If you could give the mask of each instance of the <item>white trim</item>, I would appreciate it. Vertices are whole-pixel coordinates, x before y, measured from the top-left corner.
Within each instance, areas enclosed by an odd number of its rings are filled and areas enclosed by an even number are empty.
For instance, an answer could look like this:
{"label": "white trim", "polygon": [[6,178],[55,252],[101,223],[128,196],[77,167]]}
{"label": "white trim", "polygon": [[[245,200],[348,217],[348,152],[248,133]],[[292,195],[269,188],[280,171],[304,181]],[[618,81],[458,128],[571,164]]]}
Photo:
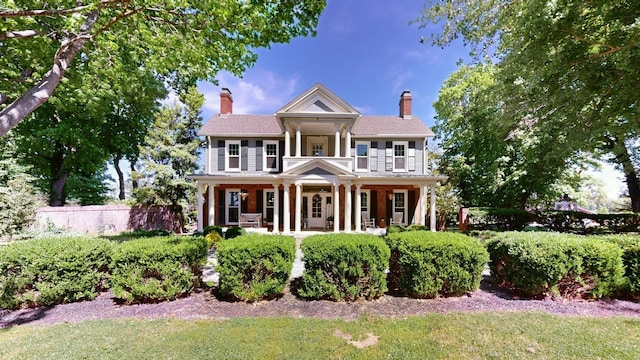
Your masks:
{"label": "white trim", "polygon": [[[241,171],[241,155],[242,149],[241,144],[241,140],[225,140],[225,171],[231,172],[239,171],[237,172]],[[237,145],[238,147],[238,152],[237,156],[238,160],[238,167],[236,168],[231,168],[229,165],[229,161],[231,156],[229,151],[230,145]]]}
{"label": "white trim", "polygon": [[240,216],[241,210],[241,206],[242,206],[240,197],[241,189],[237,188],[239,189],[226,189],[225,194],[225,223],[228,225],[237,225],[238,221],[233,222],[229,221],[229,211],[232,207],[230,206],[231,200],[229,197],[230,193],[235,192],[239,193],[238,194],[238,203],[237,207],[238,211],[238,216]]}
{"label": "white trim", "polygon": [[[362,189],[360,190],[361,194],[361,203],[357,205],[360,206],[361,210],[362,211],[366,211],[370,213],[371,213],[371,197],[370,190],[368,189]],[[362,195],[365,194],[366,200],[366,210],[362,210],[362,204],[361,206],[362,200]]]}
{"label": "white trim", "polygon": [[[274,171],[279,171],[279,162],[278,160],[280,156],[279,151],[279,142],[276,140],[264,140],[263,143],[263,160],[262,158],[263,164],[263,171],[269,172]],[[275,168],[271,168],[267,167],[267,145],[275,145],[275,151],[276,149],[275,158]]]}
{"label": "white trim", "polygon": [[407,225],[408,221],[408,213],[407,215],[408,209],[408,190],[395,190],[393,191],[392,212],[392,218],[393,220],[393,215],[396,211],[396,194],[403,194],[404,198],[404,205],[402,208],[403,214],[403,218],[402,225]]}
{"label": "white trim", "polygon": [[[267,213],[268,208],[272,208],[273,210],[273,215],[274,217],[275,215],[275,197],[276,195],[274,190],[272,189],[264,189],[263,192],[263,217],[264,221],[267,221],[268,223],[273,223],[273,218],[272,216],[271,222],[268,221],[268,211]],[[268,193],[272,193],[273,195],[273,201],[274,201],[272,206],[268,206]]]}
{"label": "white trim", "polygon": [[[371,146],[370,141],[356,141],[355,144],[354,165],[354,171],[357,172],[369,172],[370,170],[370,160]],[[366,145],[367,147],[367,153],[366,157],[360,156],[358,156],[358,146],[360,145]],[[358,167],[358,159],[360,158],[366,158],[366,169],[363,169]]]}
{"label": "white trim", "polygon": [[[392,166],[393,172],[408,172],[408,141],[393,141],[392,144]],[[395,148],[398,144],[398,146],[403,146],[404,148],[404,168],[396,168],[396,159],[401,157],[395,155]]]}

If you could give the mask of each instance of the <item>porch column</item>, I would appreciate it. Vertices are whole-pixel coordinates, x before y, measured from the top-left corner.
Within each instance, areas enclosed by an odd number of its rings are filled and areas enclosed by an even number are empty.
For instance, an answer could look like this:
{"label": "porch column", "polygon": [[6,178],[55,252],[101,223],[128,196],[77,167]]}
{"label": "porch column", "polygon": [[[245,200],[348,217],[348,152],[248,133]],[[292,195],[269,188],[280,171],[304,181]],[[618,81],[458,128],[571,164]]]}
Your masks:
{"label": "porch column", "polygon": [[425,217],[426,213],[425,208],[426,210],[425,201],[425,187],[422,183],[420,186],[419,201],[419,220],[418,224],[423,225],[425,225]]}
{"label": "porch column", "polygon": [[209,214],[208,218],[208,222],[209,226],[213,226],[215,223],[215,184],[209,184],[208,189],[209,189],[208,196]]}
{"label": "porch column", "polygon": [[202,184],[197,184],[197,189],[196,193],[197,201],[197,230],[201,232],[203,229],[203,196],[202,191],[203,193],[204,185]]}
{"label": "porch column", "polygon": [[335,130],[335,147],[334,152],[335,150],[334,157],[340,157],[340,125],[336,125]]}
{"label": "porch column", "polygon": [[346,127],[345,140],[345,146],[344,144],[345,152],[344,157],[351,157],[350,151],[351,149],[351,138],[350,127]]}
{"label": "porch column", "polygon": [[298,157],[301,157],[301,126],[300,124],[296,124],[296,155],[294,156]]}
{"label": "porch column", "polygon": [[295,186],[296,190],[295,196],[295,233],[300,233],[301,231],[301,219],[302,221],[301,214],[301,189],[302,185],[296,182]]}
{"label": "porch column", "polygon": [[334,183],[334,215],[333,213],[334,219],[334,232],[339,232],[339,218],[340,214],[339,199],[339,183]]}
{"label": "porch column", "polygon": [[348,182],[345,185],[345,222],[344,226],[345,232],[350,233],[352,229],[351,228],[351,222],[352,210],[351,212],[352,205],[351,184],[352,183]]}
{"label": "porch column", "polygon": [[291,138],[290,134],[289,125],[287,124],[285,124],[285,145],[284,156],[288,157],[291,156]]}
{"label": "porch column", "polygon": [[436,231],[436,193],[435,195],[436,184],[430,186],[430,230],[432,231]]}
{"label": "porch column", "polygon": [[273,228],[272,232],[274,233],[278,233],[279,231],[279,197],[278,184],[275,184],[273,189],[274,193],[274,199],[273,220]]}
{"label": "porch column", "polygon": [[355,215],[355,230],[356,232],[360,232],[362,227],[362,223],[361,222],[362,218],[361,209],[361,184],[356,184],[356,191],[355,196],[356,194]]}
{"label": "porch column", "polygon": [[287,182],[284,183],[283,200],[283,217],[284,215],[283,224],[283,233],[286,234],[290,234],[290,209],[289,207],[290,205],[289,190],[290,184]]}

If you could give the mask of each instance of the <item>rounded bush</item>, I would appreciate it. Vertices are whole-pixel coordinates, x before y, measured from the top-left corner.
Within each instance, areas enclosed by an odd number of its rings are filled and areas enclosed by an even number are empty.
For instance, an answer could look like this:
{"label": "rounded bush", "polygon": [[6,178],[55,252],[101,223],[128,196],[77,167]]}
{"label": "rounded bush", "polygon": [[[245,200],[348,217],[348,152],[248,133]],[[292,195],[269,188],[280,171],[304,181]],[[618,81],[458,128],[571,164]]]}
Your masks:
{"label": "rounded bush", "polygon": [[206,226],[203,230],[202,232],[203,236],[206,236],[211,233],[214,232],[218,233],[220,236],[224,238],[224,235],[222,227],[217,225],[212,225],[214,226]]}
{"label": "rounded bush", "polygon": [[234,226],[229,228],[228,228],[225,233],[225,239],[233,239],[233,238],[241,236],[246,235],[246,230],[243,228],[238,226]]}
{"label": "rounded bush", "polygon": [[387,228],[386,233],[387,235],[397,233],[403,232],[407,230],[406,228],[401,225],[391,225]]}
{"label": "rounded bush", "polygon": [[218,246],[224,239],[218,232],[214,231],[212,231],[205,236],[205,239],[208,245],[209,250],[210,249],[216,249]]}

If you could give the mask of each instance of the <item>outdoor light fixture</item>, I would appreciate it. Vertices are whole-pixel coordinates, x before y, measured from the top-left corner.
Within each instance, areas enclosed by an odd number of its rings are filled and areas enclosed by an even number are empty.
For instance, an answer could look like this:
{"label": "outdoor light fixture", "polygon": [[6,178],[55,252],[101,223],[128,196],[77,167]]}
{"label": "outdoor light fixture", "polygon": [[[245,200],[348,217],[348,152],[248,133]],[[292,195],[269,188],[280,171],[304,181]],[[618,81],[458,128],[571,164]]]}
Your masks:
{"label": "outdoor light fixture", "polygon": [[393,192],[389,192],[388,194],[388,198],[390,201],[393,200]]}
{"label": "outdoor light fixture", "polygon": [[246,198],[250,195],[246,192],[241,192],[241,194],[240,195],[243,201],[247,199]]}

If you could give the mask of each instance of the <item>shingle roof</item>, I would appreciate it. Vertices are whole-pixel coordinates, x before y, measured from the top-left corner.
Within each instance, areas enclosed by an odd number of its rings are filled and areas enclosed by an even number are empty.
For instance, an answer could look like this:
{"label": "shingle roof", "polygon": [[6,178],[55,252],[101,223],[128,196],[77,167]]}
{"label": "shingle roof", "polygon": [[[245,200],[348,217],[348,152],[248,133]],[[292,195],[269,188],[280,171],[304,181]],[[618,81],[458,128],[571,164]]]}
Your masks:
{"label": "shingle roof", "polygon": [[434,136],[434,134],[419,118],[414,116],[408,119],[397,116],[362,116],[357,119],[352,131],[352,135],[356,136],[373,135],[384,135],[388,134],[393,135],[406,135],[429,136]]}
{"label": "shingle roof", "polygon": [[198,135],[202,136],[235,135],[281,135],[285,132],[278,119],[273,115],[251,115],[230,114],[226,115],[214,115],[207,121],[199,131]]}

